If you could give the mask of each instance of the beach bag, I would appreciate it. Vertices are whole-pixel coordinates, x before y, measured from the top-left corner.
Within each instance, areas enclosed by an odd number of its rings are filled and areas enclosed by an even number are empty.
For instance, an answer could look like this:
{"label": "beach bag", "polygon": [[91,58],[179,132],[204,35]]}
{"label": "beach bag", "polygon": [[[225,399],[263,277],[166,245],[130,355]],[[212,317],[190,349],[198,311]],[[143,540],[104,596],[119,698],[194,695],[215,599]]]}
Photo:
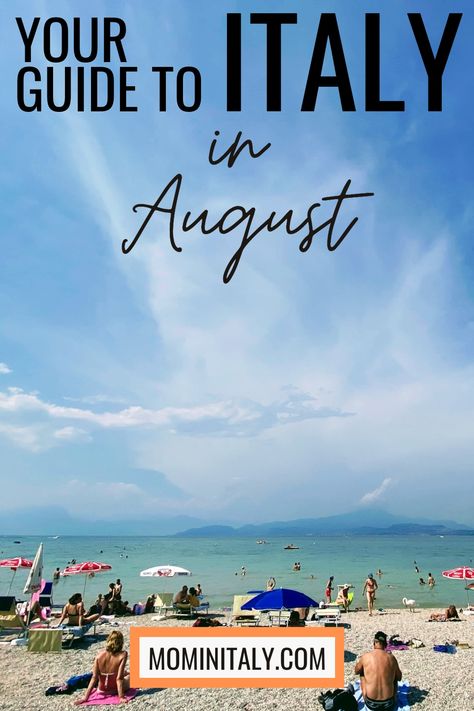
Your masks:
{"label": "beach bag", "polygon": [[211,627],[222,626],[220,622],[218,620],[206,618],[199,618],[193,623],[192,627]]}
{"label": "beach bag", "polygon": [[439,652],[453,654],[457,651],[455,645],[445,644],[443,645],[434,645],[433,648],[434,651]]}
{"label": "beach bag", "polygon": [[358,704],[352,692],[347,689],[335,689],[335,690],[322,693],[318,698],[319,702],[325,711],[358,711]]}

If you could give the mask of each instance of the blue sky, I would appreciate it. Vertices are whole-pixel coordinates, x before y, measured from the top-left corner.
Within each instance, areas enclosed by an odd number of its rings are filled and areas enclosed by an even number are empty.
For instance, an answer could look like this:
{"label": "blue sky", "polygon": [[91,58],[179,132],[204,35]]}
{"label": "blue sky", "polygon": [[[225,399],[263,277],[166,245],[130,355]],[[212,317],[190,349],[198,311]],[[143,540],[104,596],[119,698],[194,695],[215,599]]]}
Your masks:
{"label": "blue sky", "polygon": [[[412,4],[368,1],[360,11],[348,2],[102,2],[99,16],[119,16],[128,23],[124,45],[129,66],[137,66],[137,113],[22,113],[16,105],[16,75],[23,62],[21,41],[14,18],[91,16],[86,3],[15,1],[2,8],[2,161],[0,169],[2,204],[0,387],[0,438],[2,490],[12,484],[1,510],[57,504],[73,515],[88,518],[134,518],[186,514],[212,520],[243,522],[330,514],[374,504],[396,512],[473,522],[471,505],[474,419],[472,190],[472,8],[467,1],[418,3],[436,47],[449,10],[465,13],[443,78],[444,111],[428,114],[426,74],[406,15]],[[298,251],[298,240],[279,232],[259,235],[247,248],[232,282],[224,286],[221,273],[241,240],[241,232],[203,237],[197,230],[177,236],[183,252],[172,252],[163,218],[154,218],[131,254],[122,255],[120,242],[136,233],[141,218],[131,211],[134,203],[152,203],[177,172],[184,174],[178,212],[209,210],[216,220],[232,205],[256,206],[258,220],[293,209],[302,220],[310,204],[339,191],[349,177],[355,192],[374,192],[376,197],[345,207],[346,220],[357,214],[360,220],[338,250],[329,254],[321,237],[305,255]],[[335,89],[321,89],[315,113],[299,112],[320,12],[337,12],[357,112],[342,113]],[[298,24],[283,30],[283,112],[266,113],[264,28],[248,24],[249,11],[298,11]],[[382,14],[382,96],[406,101],[404,114],[364,112],[364,15],[365,11]],[[149,70],[152,65],[199,66],[203,79],[202,107],[195,113],[157,110],[156,79]],[[243,111],[225,112],[225,17],[236,10],[243,13]],[[208,164],[207,153],[215,130],[220,130],[223,148],[240,130],[259,147],[270,140],[272,147],[258,161],[242,156],[232,169]],[[44,71],[41,43],[33,45],[33,63]]]}

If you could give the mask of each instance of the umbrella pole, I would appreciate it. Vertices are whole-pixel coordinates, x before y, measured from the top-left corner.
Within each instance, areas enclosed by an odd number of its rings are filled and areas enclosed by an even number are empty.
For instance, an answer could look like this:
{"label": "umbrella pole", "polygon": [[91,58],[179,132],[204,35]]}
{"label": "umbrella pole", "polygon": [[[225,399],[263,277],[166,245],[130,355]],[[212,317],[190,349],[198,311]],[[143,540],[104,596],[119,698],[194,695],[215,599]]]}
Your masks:
{"label": "umbrella pole", "polygon": [[14,569],[12,577],[10,581],[10,583],[7,594],[9,594],[11,590],[15,576],[16,572],[16,569]]}
{"label": "umbrella pole", "polygon": [[83,598],[85,595],[85,593],[87,581],[88,574],[86,572],[84,585],[83,592]]}

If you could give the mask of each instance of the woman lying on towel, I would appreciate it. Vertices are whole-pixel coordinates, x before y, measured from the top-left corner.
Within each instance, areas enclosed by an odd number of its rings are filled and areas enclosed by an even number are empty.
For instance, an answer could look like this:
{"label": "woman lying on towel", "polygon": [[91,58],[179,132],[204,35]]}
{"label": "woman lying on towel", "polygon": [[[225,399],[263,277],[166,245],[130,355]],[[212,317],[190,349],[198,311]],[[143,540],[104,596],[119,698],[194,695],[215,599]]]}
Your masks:
{"label": "woman lying on towel", "polygon": [[118,695],[121,702],[127,702],[126,692],[130,689],[130,682],[129,673],[125,670],[128,654],[123,649],[124,639],[123,635],[118,629],[111,632],[106,641],[106,648],[97,655],[94,662],[92,676],[84,697],[76,702],[76,706],[82,704],[88,701],[95,687],[104,694],[113,696]]}
{"label": "woman lying on towel", "polygon": [[100,617],[100,613],[90,615],[86,615],[86,613],[82,599],[82,596],[79,592],[70,597],[68,602],[63,609],[58,624],[62,625],[67,618],[66,626],[80,626],[93,623]]}
{"label": "woman lying on towel", "polygon": [[444,613],[432,613],[428,621],[437,621],[442,622],[456,620],[460,620],[456,607],[454,605],[450,605],[445,611]]}

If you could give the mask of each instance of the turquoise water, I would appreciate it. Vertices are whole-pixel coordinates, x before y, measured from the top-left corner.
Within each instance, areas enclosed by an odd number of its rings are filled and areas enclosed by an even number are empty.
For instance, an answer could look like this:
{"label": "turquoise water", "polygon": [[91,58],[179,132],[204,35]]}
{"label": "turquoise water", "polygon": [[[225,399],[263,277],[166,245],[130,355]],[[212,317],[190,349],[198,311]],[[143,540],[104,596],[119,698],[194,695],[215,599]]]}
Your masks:
{"label": "turquoise water", "polygon": [[[400,607],[403,597],[414,598],[420,607],[444,607],[448,604],[466,605],[464,582],[442,579],[441,570],[470,564],[474,555],[472,537],[452,536],[439,537],[423,536],[345,536],[307,537],[300,539],[270,539],[268,545],[258,545],[253,538],[231,539],[144,537],[62,537],[55,539],[29,536],[20,538],[21,544],[13,544],[14,537],[0,536],[0,558],[20,556],[33,558],[40,540],[44,542],[44,578],[51,579],[56,565],[63,569],[73,557],[79,562],[89,560],[103,561],[112,565],[112,571],[87,580],[85,603],[91,603],[99,592],[105,593],[109,582],[122,578],[124,598],[133,603],[153,592],[175,592],[184,583],[190,585],[200,583],[212,607],[231,606],[233,595],[256,589],[263,589],[269,576],[275,576],[278,586],[299,589],[317,600],[323,599],[325,583],[330,575],[335,575],[335,584],[349,582],[355,586],[355,605],[362,605],[362,587],[367,574],[381,568],[384,574],[379,580],[377,607]],[[159,564],[170,564],[182,566],[192,571],[192,578],[151,579],[138,577],[141,570]],[[82,575],[61,579],[55,587],[54,603],[63,603],[74,591],[83,591],[84,579]],[[437,582],[433,589],[419,584],[413,561],[418,563],[420,574],[426,580],[430,571]],[[27,576],[27,570],[16,573],[12,593],[20,596]],[[0,568],[0,594],[6,594],[12,574],[10,570]],[[295,561],[301,562],[301,571],[294,573],[291,569]],[[283,547],[289,543],[299,546],[299,550],[287,551]],[[248,569],[245,578],[240,575],[241,565]]]}

